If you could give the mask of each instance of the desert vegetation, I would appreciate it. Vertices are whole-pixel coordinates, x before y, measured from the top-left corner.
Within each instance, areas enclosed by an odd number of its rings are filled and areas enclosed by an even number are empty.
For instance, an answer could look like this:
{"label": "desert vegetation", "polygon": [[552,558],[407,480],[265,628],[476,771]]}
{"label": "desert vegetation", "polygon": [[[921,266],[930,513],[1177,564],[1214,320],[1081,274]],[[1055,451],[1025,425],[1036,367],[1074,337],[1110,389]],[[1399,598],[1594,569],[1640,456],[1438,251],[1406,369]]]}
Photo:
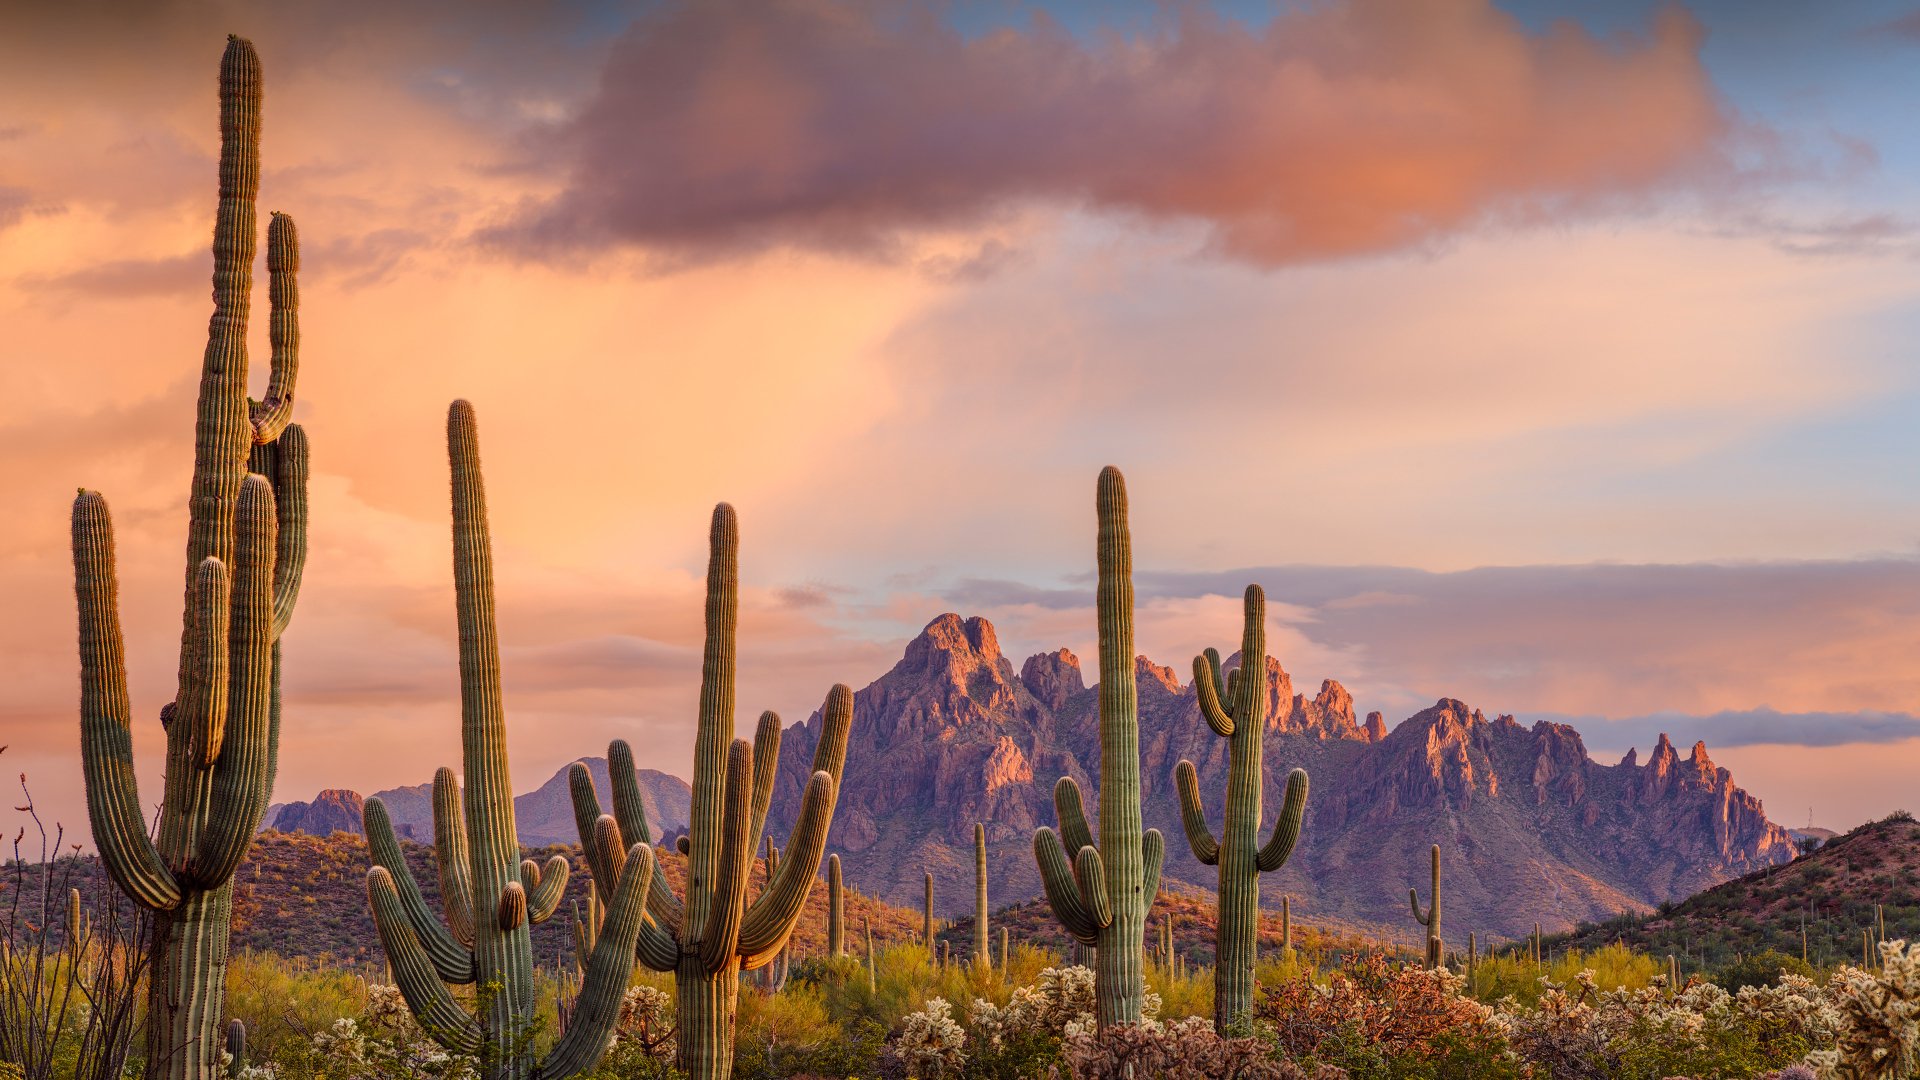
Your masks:
{"label": "desert vegetation", "polygon": [[[1248,584],[1237,665],[1210,649],[1193,661],[1200,716],[1229,753],[1223,825],[1214,833],[1191,760],[1177,767],[1180,820],[1193,856],[1219,873],[1211,894],[1162,888],[1165,839],[1143,821],[1139,703],[1132,678],[1099,681],[1099,798],[1093,819],[1072,776],[1053,785],[1055,822],[1031,836],[1046,905],[992,907],[986,822],[974,823],[973,913],[949,926],[935,920],[931,870],[921,913],[855,896],[844,880],[850,855],[827,854],[856,708],[847,685],[828,690],[797,815],[782,847],[769,830],[783,726],[765,712],[751,741],[734,737],[741,523],[725,502],[711,516],[690,826],[676,844],[656,846],[627,742],[611,745],[609,805],[582,764],[568,775],[579,846],[529,851],[516,832],[477,410],[456,400],[447,413],[463,766],[435,774],[431,846],[400,836],[379,798],[364,804],[365,846],[255,839],[272,789],[280,729],[281,638],[296,604],[306,543],[306,436],[291,420],[297,359],[297,241],[290,217],[274,214],[268,232],[273,368],[263,400],[247,399],[246,331],[254,245],[262,73],[251,44],[234,38],[222,59],[220,199],[214,242],[215,309],[201,377],[177,695],[165,711],[167,778],[155,830],[136,786],[111,522],[103,496],[83,489],[73,505],[73,556],[80,631],[80,745],[96,861],[80,857],[57,827],[16,836],[0,900],[0,1077],[296,1080],[849,1077],[1644,1078],[1772,1077],[1911,1078],[1920,1066],[1920,951],[1886,929],[1914,915],[1912,873],[1856,832],[1792,863],[1689,900],[1694,915],[1760,906],[1708,946],[1674,928],[1676,911],[1553,937],[1449,949],[1442,933],[1442,846],[1432,844],[1428,903],[1409,890],[1423,945],[1414,957],[1359,935],[1296,925],[1291,903],[1263,913],[1259,879],[1286,867],[1306,824],[1308,773],[1294,768],[1265,843],[1266,594]],[[1094,497],[1099,655],[1102,674],[1135,668],[1133,559],[1125,478],[1112,466],[1099,473]],[[267,904],[329,945],[295,957],[286,937],[255,931]],[[371,921],[344,922],[341,884],[363,888]],[[1876,875],[1861,892],[1837,889],[1835,864]],[[1833,946],[1834,926],[1860,935],[1858,953]],[[264,882],[253,848],[284,855]],[[1800,950],[1774,947],[1798,918]]]}

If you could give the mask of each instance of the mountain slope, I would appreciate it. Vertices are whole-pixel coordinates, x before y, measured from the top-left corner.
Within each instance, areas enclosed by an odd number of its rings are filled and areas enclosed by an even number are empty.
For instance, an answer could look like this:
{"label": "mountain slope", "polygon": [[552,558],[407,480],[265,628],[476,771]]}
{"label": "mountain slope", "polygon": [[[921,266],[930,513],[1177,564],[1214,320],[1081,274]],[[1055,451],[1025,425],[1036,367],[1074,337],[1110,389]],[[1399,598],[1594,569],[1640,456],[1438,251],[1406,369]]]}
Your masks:
{"label": "mountain slope", "polygon": [[1713,887],[1650,914],[1624,916],[1581,927],[1553,944],[1587,949],[1617,941],[1644,951],[1699,957],[1704,949],[1711,962],[1770,948],[1791,956],[1802,955],[1804,926],[1806,958],[1814,964],[1861,961],[1863,931],[1880,937],[1882,917],[1886,939],[1920,937],[1920,822],[1902,813],[1859,827],[1784,865],[1765,868]]}
{"label": "mountain slope", "polygon": [[[1573,728],[1541,722],[1528,728],[1446,698],[1387,732],[1379,713],[1357,721],[1350,693],[1330,679],[1312,697],[1294,692],[1290,675],[1269,658],[1265,806],[1278,807],[1287,769],[1304,766],[1314,781],[1302,844],[1284,871],[1262,877],[1263,898],[1275,906],[1283,892],[1339,923],[1391,930],[1405,920],[1405,888],[1423,880],[1427,846],[1438,841],[1446,854],[1448,938],[1463,941],[1468,931],[1518,936],[1539,922],[1552,929],[1655,905],[1792,856],[1793,841],[1699,744],[1683,759],[1664,735],[1644,766],[1633,752],[1617,766],[1593,762]],[[885,899],[912,905],[930,869],[943,916],[971,910],[971,825],[986,822],[996,904],[1041,894],[1030,846],[1034,827],[1053,823],[1053,778],[1074,776],[1091,804],[1098,793],[1097,695],[1070,651],[1028,657],[1017,674],[987,620],[946,614],[930,622],[893,669],[857,694],[844,789],[828,843],[843,856],[849,880]],[[1228,749],[1201,721],[1193,687],[1144,657],[1137,660],[1145,818],[1168,838],[1167,878],[1211,889],[1215,872],[1192,858],[1180,827],[1172,773],[1181,757],[1195,761],[1211,822],[1220,822]],[[818,713],[784,733],[772,820],[785,829],[793,819],[821,722]]]}

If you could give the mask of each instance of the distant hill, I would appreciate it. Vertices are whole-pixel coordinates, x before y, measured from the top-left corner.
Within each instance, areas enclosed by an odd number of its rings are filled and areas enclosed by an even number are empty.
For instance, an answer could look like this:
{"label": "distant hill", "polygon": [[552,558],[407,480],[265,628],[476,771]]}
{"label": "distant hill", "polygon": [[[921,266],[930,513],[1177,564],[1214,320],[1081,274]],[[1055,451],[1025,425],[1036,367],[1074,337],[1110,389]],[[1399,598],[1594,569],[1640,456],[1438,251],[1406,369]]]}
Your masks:
{"label": "distant hill", "polygon": [[[559,770],[536,790],[514,797],[517,831],[524,845],[577,844],[568,780],[570,765]],[[281,832],[326,836],[337,830],[358,834],[362,831],[360,817],[364,800],[359,793],[344,789],[326,789],[312,801],[278,804],[270,809],[263,827]],[[650,769],[636,769],[647,817],[657,840],[685,830],[690,816],[691,788],[676,776]],[[429,843],[433,836],[431,782],[373,793],[385,803],[397,832]],[[603,805],[610,806],[610,775],[605,757],[579,758],[593,774]]]}
{"label": "distant hill", "polygon": [[1551,939],[1552,946],[1589,948],[1617,941],[1642,951],[1700,957],[1704,951],[1710,964],[1768,948],[1800,957],[1804,925],[1807,959],[1816,965],[1861,960],[1863,931],[1879,932],[1875,905],[1882,906],[1886,938],[1920,939],[1920,823],[1903,812],[1828,839],[1819,848],[1784,865],[1766,868],[1721,884],[1649,914],[1624,916],[1578,928],[1574,933]]}
{"label": "distant hill", "polygon": [[[368,909],[364,879],[370,863],[363,837],[340,831],[326,837],[270,831],[259,835],[235,877],[233,946],[335,964],[378,966],[383,957]],[[847,913],[849,936],[857,932],[863,918],[871,918],[877,943],[895,943],[918,937],[921,913],[889,905],[849,890]],[[56,885],[68,881],[81,889],[86,908],[97,909],[111,886],[96,856],[59,860],[54,869]],[[537,964],[572,963],[571,904],[564,901],[557,916],[532,930]],[[819,955],[825,948],[826,886],[823,873],[813,886],[792,941],[798,956]],[[439,887],[431,847],[403,839],[402,846],[429,905],[440,911]],[[553,854],[566,854],[575,864],[567,885],[568,900],[583,903],[590,878],[574,845],[522,849],[528,856],[543,860]],[[684,888],[685,858],[670,852],[660,862],[677,893]],[[756,896],[764,881],[757,862],[748,893]],[[0,898],[13,881],[10,873],[0,880]],[[38,867],[27,873],[31,895]]]}

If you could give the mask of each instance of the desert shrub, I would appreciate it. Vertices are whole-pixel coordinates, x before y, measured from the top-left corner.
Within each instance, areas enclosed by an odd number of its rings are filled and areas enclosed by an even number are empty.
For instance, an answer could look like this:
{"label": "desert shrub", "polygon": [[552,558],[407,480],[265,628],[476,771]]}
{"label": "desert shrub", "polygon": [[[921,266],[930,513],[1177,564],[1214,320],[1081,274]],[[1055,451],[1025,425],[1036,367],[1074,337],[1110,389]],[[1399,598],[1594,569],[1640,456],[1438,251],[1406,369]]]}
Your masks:
{"label": "desert shrub", "polygon": [[1829,993],[1838,1015],[1833,1047],[1816,1050],[1808,1059],[1823,1080],[1907,1080],[1920,1070],[1920,944],[1910,950],[1903,940],[1885,942],[1880,946],[1882,969],[1877,972],[1848,967],[1838,971],[1829,982]]}
{"label": "desert shrub", "polygon": [[1736,992],[1745,987],[1768,987],[1778,985],[1783,976],[1791,975],[1810,980],[1814,974],[1812,966],[1800,959],[1769,948],[1722,966],[1711,975],[1711,982],[1729,992]]}
{"label": "desert shrub", "polygon": [[1154,1077],[1166,1080],[1345,1080],[1348,1074],[1332,1066],[1318,1066],[1309,1070],[1273,1057],[1271,1044],[1254,1037],[1222,1038],[1205,1019],[1189,1018],[1172,1022],[1117,1026],[1099,1032],[1080,1031],[1065,1037],[1061,1063],[1049,1074],[1056,1078],[1069,1077],[1079,1080],[1130,1080],[1137,1077]]}
{"label": "desert shrub", "polygon": [[1258,1031],[1270,1040],[1282,1057],[1307,1065],[1336,1067],[1357,1078],[1455,1078],[1520,1076],[1518,1065],[1490,1008],[1462,994],[1464,978],[1449,971],[1391,964],[1378,956],[1350,961],[1321,984],[1305,976],[1264,989],[1256,1004],[1254,1019]]}

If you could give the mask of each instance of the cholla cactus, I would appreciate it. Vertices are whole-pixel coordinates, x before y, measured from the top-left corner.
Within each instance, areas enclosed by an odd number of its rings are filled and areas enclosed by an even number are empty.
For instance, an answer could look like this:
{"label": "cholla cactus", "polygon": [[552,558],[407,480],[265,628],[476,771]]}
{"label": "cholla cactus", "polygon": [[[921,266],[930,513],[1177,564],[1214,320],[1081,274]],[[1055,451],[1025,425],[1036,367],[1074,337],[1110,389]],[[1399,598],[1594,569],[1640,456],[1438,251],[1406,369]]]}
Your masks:
{"label": "cholla cactus", "polygon": [[219,1066],[234,875],[265,812],[275,770],[279,729],[280,637],[292,615],[305,556],[307,440],[291,417],[297,365],[297,238],[292,219],[275,213],[268,229],[271,373],[264,401],[249,401],[247,333],[255,250],[262,78],[259,58],[249,41],[229,37],[220,73],[221,140],[219,204],[213,242],[213,311],[199,389],[185,575],[186,604],[176,698],[160,712],[168,750],[157,840],[150,835],[133,765],[130,704],[118,603],[113,530],[107,505],[100,493],[82,490],[72,508],[72,532],[81,664],[81,745],[89,819],[103,862],[120,891],[155,913],[147,1021],[148,1076],[160,1080],[211,1080]]}
{"label": "cholla cactus", "polygon": [[1840,1018],[1836,1049],[1815,1052],[1808,1058],[1823,1080],[1906,1080],[1920,1070],[1920,944],[1909,949],[1904,939],[1881,943],[1879,971],[1845,967],[1833,977],[1829,990],[1835,995]]}
{"label": "cholla cactus", "polygon": [[1256,584],[1245,589],[1241,664],[1223,681],[1219,653],[1211,648],[1194,660],[1195,686],[1201,713],[1215,734],[1228,740],[1230,757],[1222,835],[1216,842],[1208,827],[1193,763],[1182,759],[1175,769],[1184,830],[1195,857],[1205,865],[1218,865],[1214,1020],[1221,1030],[1244,1017],[1252,1010],[1259,910],[1259,874],[1277,871],[1287,862],[1298,840],[1308,792],[1308,774],[1296,768],[1289,775],[1284,802],[1268,843],[1260,846],[1264,769],[1262,742],[1268,699],[1264,629],[1264,591]]}
{"label": "cholla cactus", "polygon": [[[535,1061],[528,1044],[536,1006],[530,930],[556,913],[568,875],[568,860],[557,855],[544,866],[520,857],[508,767],[494,598],[490,537],[474,410],[466,401],[455,401],[448,413],[465,789],[459,791],[450,768],[437,771],[434,794],[435,834],[446,925],[430,910],[406,862],[383,801],[369,798],[362,813],[371,858],[366,884],[375,922],[397,984],[421,1026],[450,1052],[479,1055],[486,1080],[557,1080],[593,1068],[605,1050],[630,979],[654,867],[653,851],[642,842],[622,848],[613,818],[599,819],[596,876],[603,866],[625,871],[617,887],[600,882],[606,904],[566,1030],[545,1060]],[[471,1016],[445,985],[477,985],[483,1013]]]}
{"label": "cholla cactus", "polygon": [[1080,789],[1070,777],[1061,777],[1053,790],[1060,833],[1043,826],[1034,833],[1034,849],[1047,899],[1056,917],[1076,943],[1095,947],[1099,1026],[1140,1022],[1144,993],[1144,918],[1157,891],[1165,849],[1160,832],[1142,827],[1137,690],[1134,673],[1132,564],[1125,481],[1117,469],[1107,466],[1098,479],[1097,599],[1100,667],[1099,704],[1101,757],[1098,848],[1085,817]]}
{"label": "cholla cactus", "polygon": [[922,1009],[903,1017],[899,1034],[894,1041],[894,1049],[904,1058],[913,1077],[940,1077],[960,1074],[967,1061],[965,1030],[952,1018],[952,1005],[943,998],[936,997],[928,1000]]}
{"label": "cholla cactus", "polygon": [[[837,795],[853,710],[853,693],[844,685],[833,686],[822,709],[823,722],[798,820],[771,882],[750,904],[746,897],[749,869],[764,830],[779,756],[780,717],[763,712],[752,744],[732,738],[738,613],[738,523],[732,506],[719,504],[711,521],[702,676],[688,840],[688,884],[684,902],[656,875],[646,904],[649,916],[639,934],[639,960],[651,969],[675,973],[678,1014],[676,1066],[695,1080],[723,1080],[731,1074],[739,974],[771,963],[786,945],[819,869]],[[574,808],[596,884],[621,881],[620,867],[609,856],[623,842],[651,842],[630,747],[618,740],[608,748],[614,816],[603,817],[590,774],[577,762],[569,772]]]}

